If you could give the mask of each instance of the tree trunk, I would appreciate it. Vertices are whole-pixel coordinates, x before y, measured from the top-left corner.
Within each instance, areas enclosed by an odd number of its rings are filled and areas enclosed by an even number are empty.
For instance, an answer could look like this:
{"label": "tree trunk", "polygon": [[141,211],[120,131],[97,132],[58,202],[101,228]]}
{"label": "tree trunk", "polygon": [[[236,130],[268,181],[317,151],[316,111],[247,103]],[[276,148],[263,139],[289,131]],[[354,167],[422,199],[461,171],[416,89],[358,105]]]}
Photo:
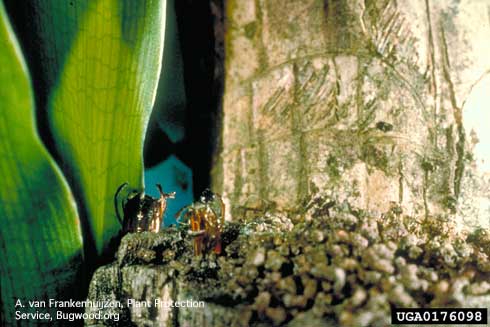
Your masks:
{"label": "tree trunk", "polygon": [[354,206],[372,211],[381,212],[398,205],[405,214],[422,216],[449,213],[456,214],[458,221],[471,226],[490,226],[490,199],[488,162],[490,137],[485,132],[483,119],[490,121],[484,90],[490,88],[490,49],[487,44],[490,37],[490,7],[484,0],[468,2],[417,0],[408,3],[394,1],[260,0],[252,1],[230,0],[226,3],[225,74],[222,144],[213,176],[215,188],[223,193],[234,215],[273,204],[280,210],[299,211],[309,197],[318,192],[340,202],[347,201]]}

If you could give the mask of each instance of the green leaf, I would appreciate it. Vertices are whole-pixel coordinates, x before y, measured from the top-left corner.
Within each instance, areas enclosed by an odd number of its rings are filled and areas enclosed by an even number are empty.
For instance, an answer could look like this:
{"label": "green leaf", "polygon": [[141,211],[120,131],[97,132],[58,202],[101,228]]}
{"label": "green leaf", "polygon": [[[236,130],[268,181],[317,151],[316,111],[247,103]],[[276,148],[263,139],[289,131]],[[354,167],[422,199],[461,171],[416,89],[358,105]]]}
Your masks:
{"label": "green leaf", "polygon": [[120,229],[113,207],[113,195],[119,185],[127,181],[134,188],[143,188],[143,144],[146,128],[154,101],[159,76],[163,46],[165,19],[165,0],[103,0],[98,1],[74,0],[69,1],[35,0],[33,9],[35,13],[33,20],[37,25],[36,36],[40,41],[40,58],[45,66],[43,74],[47,76],[47,113],[50,132],[53,137],[61,167],[85,209],[90,229],[88,238],[95,241],[97,251],[100,255]]}
{"label": "green leaf", "polygon": [[[62,298],[58,290],[63,290],[64,296],[73,296],[71,292],[82,262],[82,242],[76,206],[66,182],[41,142],[37,134],[34,122],[34,106],[29,77],[18,44],[12,31],[2,2],[0,1],[0,167],[0,263],[1,317],[2,325],[10,325],[15,323],[15,300],[40,300],[50,298]],[[23,311],[29,311],[27,307]]]}
{"label": "green leaf", "polygon": [[[151,120],[154,120],[158,127],[164,131],[173,143],[181,141],[184,137],[185,113],[186,99],[184,83],[183,60],[179,38],[177,24],[177,19],[175,11],[175,0],[167,0],[167,15],[165,31],[165,44],[163,58],[163,65],[164,73],[160,77],[154,110]],[[149,127],[151,129],[151,121]],[[148,149],[151,151],[156,149]]]}

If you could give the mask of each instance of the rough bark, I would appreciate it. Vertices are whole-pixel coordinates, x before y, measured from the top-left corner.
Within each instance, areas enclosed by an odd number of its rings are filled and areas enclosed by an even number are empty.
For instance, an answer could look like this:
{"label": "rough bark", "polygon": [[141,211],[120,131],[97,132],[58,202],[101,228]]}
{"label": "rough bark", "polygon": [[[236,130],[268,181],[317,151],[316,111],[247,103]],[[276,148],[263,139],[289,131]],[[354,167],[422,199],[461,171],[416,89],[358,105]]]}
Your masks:
{"label": "rough bark", "polygon": [[482,1],[465,2],[418,0],[405,3],[394,1],[337,1],[307,0],[281,1],[265,0],[247,1],[231,0],[227,2],[226,60],[222,142],[219,163],[214,172],[214,187],[223,192],[234,213],[273,204],[282,210],[300,211],[304,198],[318,190],[341,202],[345,200],[359,207],[381,213],[396,204],[408,215],[457,213],[459,220],[467,225],[490,226],[488,176],[481,162],[486,151],[471,155],[478,138],[481,146],[490,141],[477,125],[479,119],[486,116],[481,88],[489,86],[490,50],[485,44],[490,35],[489,6]]}
{"label": "rough bark", "polygon": [[[309,223],[293,226],[286,216],[257,217],[256,221],[243,224],[229,224],[223,235],[231,242],[225,247],[226,253],[221,256],[193,257],[191,240],[176,229],[159,233],[135,233],[124,237],[119,248],[116,262],[98,269],[91,282],[88,299],[94,302],[110,301],[113,307],[86,307],[86,314],[104,314],[85,321],[87,326],[259,326],[384,326],[390,324],[390,306],[405,307],[487,307],[490,303],[489,265],[490,237],[489,233],[477,233],[467,239],[455,234],[453,228],[438,220],[405,229],[396,216],[380,218],[365,217],[361,219],[337,209],[329,215],[317,211]],[[201,307],[168,307],[171,301],[202,301]],[[234,233],[236,227],[240,227],[238,235]]]}

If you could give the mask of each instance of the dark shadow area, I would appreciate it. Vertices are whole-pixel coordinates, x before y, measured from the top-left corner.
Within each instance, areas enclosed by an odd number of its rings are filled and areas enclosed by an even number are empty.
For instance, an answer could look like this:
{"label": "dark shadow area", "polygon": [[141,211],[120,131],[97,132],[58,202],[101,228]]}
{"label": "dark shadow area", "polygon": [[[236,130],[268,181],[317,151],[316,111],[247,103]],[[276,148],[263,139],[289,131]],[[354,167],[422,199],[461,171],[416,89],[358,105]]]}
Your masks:
{"label": "dark shadow area", "polygon": [[[224,71],[224,4],[222,0],[199,1],[187,0],[169,1],[166,26],[166,35],[162,69],[155,106],[151,117],[146,136],[144,154],[146,169],[151,169],[174,155],[192,171],[193,194],[195,198],[211,185],[210,174],[219,145],[221,128],[220,124]],[[171,178],[171,172],[162,172],[162,179]]]}
{"label": "dark shadow area", "polygon": [[182,207],[189,205],[202,191],[210,186],[210,174],[219,138],[219,116],[222,91],[222,77],[223,55],[217,55],[224,43],[218,40],[216,31],[223,23],[221,7],[212,1],[204,2],[168,0],[162,68],[155,103],[146,134],[144,152],[146,190],[151,193],[156,183],[161,183],[164,189],[176,192],[176,198],[169,202],[164,220],[166,226],[175,223],[176,216]]}
{"label": "dark shadow area", "polygon": [[224,34],[223,25],[223,0],[200,1],[196,0],[178,0],[175,6],[179,33],[181,37],[181,45],[184,67],[184,79],[187,102],[186,109],[186,126],[187,138],[182,146],[183,150],[181,154],[183,161],[188,163],[193,173],[194,196],[196,197],[212,184],[210,174],[213,164],[213,157],[219,145],[220,135],[220,121],[223,87],[224,51],[223,38]]}

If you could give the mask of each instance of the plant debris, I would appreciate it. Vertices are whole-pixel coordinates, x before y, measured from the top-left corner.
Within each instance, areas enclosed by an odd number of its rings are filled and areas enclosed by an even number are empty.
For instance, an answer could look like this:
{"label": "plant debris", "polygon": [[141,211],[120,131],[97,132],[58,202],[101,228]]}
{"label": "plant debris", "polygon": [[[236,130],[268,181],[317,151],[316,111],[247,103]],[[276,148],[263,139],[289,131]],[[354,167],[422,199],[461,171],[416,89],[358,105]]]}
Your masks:
{"label": "plant debris", "polygon": [[145,233],[125,236],[118,254],[118,262],[125,265],[153,263],[167,266],[171,276],[179,278],[186,289],[202,300],[230,307],[239,305],[243,310],[243,325],[252,325],[262,323],[278,325],[303,321],[333,321],[344,326],[383,326],[389,324],[391,307],[462,307],[470,296],[490,295],[490,232],[480,229],[473,232],[458,231],[453,221],[446,217],[424,217],[419,219],[405,216],[397,209],[378,216],[335,205],[327,211],[313,207],[300,217],[295,216],[294,222],[284,214],[268,213],[253,220],[226,223],[222,236],[224,250],[221,257],[212,252],[201,256],[194,257],[192,240],[185,232],[172,227],[158,234]]}

